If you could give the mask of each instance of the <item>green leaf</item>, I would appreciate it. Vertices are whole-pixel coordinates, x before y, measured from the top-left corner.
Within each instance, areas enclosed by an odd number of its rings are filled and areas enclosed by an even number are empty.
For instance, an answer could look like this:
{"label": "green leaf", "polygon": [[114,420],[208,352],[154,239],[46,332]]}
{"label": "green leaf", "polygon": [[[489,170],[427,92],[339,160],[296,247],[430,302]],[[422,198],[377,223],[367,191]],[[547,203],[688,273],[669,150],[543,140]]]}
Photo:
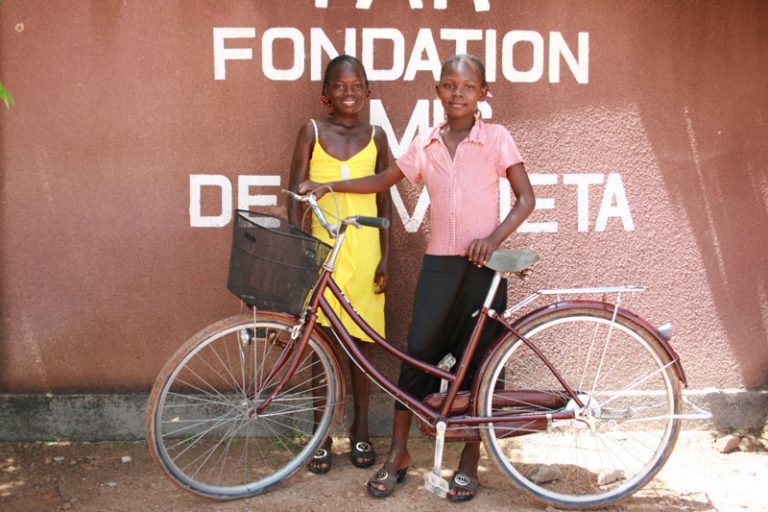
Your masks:
{"label": "green leaf", "polygon": [[7,109],[15,103],[15,101],[8,91],[3,86],[2,82],[0,82],[0,98],[5,104]]}

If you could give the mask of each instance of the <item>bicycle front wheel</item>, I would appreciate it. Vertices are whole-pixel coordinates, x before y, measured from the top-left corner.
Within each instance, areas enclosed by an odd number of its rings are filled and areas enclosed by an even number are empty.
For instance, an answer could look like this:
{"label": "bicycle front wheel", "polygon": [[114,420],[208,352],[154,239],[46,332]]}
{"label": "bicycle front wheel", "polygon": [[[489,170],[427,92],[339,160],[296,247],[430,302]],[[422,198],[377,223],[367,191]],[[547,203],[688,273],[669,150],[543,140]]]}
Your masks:
{"label": "bicycle front wheel", "polygon": [[[242,315],[223,320],[200,332],[183,345],[168,362],[156,380],[150,396],[146,422],[148,443],[153,455],[170,478],[189,491],[210,498],[222,500],[241,498],[261,493],[284,480],[298,470],[319,446],[329,430],[340,395],[338,364],[331,350],[324,341],[313,337],[294,374],[269,406],[259,415],[254,411],[272,391],[287,370],[297,340],[291,340],[291,333],[296,321],[277,314],[259,313],[253,316]],[[289,354],[288,364],[277,364]]]}
{"label": "bicycle front wheel", "polygon": [[[537,347],[579,396],[583,407],[565,393],[562,386],[538,356],[517,336],[509,334],[491,357],[482,376],[479,393],[478,412],[485,416],[519,413],[523,419],[505,423],[494,423],[481,432],[486,449],[499,468],[515,483],[540,500],[558,507],[581,509],[605,506],[631,495],[653,478],[669,457],[679,433],[681,401],[680,384],[668,353],[648,330],[622,315],[613,318],[612,311],[589,307],[577,307],[542,315],[522,325],[519,332]],[[576,411],[575,420],[525,420],[525,414],[546,414],[566,410]]]}

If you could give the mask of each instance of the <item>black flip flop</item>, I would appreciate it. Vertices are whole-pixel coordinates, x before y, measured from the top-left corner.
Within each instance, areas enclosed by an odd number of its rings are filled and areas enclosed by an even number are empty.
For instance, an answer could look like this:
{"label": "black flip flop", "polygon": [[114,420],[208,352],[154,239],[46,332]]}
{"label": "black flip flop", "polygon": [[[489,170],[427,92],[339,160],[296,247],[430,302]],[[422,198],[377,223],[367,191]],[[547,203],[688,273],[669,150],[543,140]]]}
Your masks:
{"label": "black flip flop", "polygon": [[469,494],[448,494],[447,499],[452,502],[460,502],[469,501],[473,499],[477,493],[479,485],[477,478],[469,476],[464,473],[455,472],[449,483],[449,490],[456,492],[457,491],[469,491]]}
{"label": "black flip flop", "polygon": [[331,443],[327,443],[328,447],[322,447],[316,450],[311,460],[307,465],[307,469],[311,472],[317,474],[325,474],[329,472],[331,468],[332,462]]}
{"label": "black flip flop", "polygon": [[361,441],[354,442],[350,439],[351,450],[350,455],[351,462],[355,467],[362,468],[368,468],[374,464],[376,460],[376,453],[374,448],[369,442]]}
{"label": "black flip flop", "polygon": [[[392,494],[397,483],[403,483],[405,479],[408,467],[392,472],[385,467],[382,467],[369,480],[367,486],[368,493],[376,497],[386,497]],[[372,486],[372,483],[378,484],[384,487],[384,489],[379,489]]]}

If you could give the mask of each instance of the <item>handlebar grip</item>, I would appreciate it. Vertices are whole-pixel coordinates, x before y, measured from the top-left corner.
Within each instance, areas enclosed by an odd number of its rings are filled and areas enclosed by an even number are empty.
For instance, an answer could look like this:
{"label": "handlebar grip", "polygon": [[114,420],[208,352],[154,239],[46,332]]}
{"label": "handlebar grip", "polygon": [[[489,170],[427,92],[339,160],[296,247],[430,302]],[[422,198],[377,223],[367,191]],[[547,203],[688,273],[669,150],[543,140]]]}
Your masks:
{"label": "handlebar grip", "polygon": [[388,229],[390,226],[390,222],[387,218],[377,217],[357,216],[356,221],[359,225],[383,229]]}

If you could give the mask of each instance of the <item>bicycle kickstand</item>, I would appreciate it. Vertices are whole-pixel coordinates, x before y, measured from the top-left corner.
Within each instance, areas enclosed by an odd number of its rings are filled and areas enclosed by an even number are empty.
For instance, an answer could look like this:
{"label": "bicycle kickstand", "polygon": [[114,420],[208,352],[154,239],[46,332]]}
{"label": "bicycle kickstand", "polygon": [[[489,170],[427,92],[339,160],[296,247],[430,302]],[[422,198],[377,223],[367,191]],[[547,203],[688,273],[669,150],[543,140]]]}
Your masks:
{"label": "bicycle kickstand", "polygon": [[432,472],[428,473],[425,478],[425,488],[439,497],[446,498],[449,488],[448,480],[442,479],[441,470],[445,437],[446,427],[446,423],[440,419],[436,425],[436,435],[434,461]]}

